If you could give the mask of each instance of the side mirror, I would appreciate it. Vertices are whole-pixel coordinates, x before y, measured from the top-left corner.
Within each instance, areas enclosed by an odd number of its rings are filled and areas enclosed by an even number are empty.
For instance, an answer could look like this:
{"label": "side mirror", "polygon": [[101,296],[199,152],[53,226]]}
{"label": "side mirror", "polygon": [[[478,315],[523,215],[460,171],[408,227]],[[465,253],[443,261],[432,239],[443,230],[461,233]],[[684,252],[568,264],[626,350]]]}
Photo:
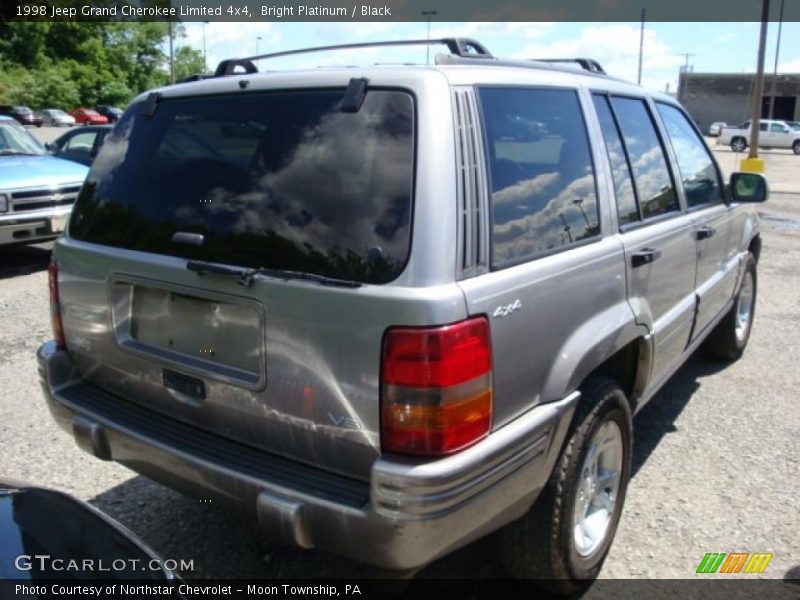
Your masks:
{"label": "side mirror", "polygon": [[739,172],[731,174],[729,186],[729,194],[732,201],[739,203],[758,203],[767,201],[769,193],[768,184],[766,178],[759,173]]}

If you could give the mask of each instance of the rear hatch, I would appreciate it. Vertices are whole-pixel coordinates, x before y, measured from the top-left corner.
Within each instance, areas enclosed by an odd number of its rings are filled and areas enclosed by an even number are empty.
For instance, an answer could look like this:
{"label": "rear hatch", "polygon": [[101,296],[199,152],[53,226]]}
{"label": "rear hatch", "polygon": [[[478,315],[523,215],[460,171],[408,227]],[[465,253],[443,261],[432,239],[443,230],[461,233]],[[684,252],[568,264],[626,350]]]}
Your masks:
{"label": "rear hatch", "polygon": [[397,89],[369,89],[360,107],[344,106],[344,87],[332,89],[267,91],[165,98],[132,106],[106,140],[76,204],[67,236],[59,242],[55,255],[60,269],[60,294],[67,346],[81,375],[91,383],[143,407],[243,443],[335,471],[365,478],[378,451],[380,344],[387,326],[413,319],[413,307],[382,291],[404,271],[411,245],[415,105],[412,93]]}

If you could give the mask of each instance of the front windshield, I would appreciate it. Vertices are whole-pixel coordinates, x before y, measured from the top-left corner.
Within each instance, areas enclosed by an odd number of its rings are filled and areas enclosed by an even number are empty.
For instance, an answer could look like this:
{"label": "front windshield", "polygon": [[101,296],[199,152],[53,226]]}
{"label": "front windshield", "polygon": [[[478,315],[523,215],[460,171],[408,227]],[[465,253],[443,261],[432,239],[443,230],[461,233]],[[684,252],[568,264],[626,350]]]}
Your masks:
{"label": "front windshield", "polygon": [[45,151],[41,144],[26,131],[18,123],[10,121],[0,121],[0,156],[15,155],[44,155]]}

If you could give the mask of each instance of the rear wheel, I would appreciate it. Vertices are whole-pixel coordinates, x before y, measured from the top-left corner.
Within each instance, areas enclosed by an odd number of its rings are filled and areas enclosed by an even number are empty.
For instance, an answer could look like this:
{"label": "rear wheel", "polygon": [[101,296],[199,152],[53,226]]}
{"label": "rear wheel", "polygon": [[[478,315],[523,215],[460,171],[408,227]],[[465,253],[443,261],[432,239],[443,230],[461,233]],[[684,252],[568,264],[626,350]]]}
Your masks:
{"label": "rear wheel", "polygon": [[744,275],[733,305],[728,313],[712,332],[705,343],[705,349],[711,356],[725,360],[735,360],[741,357],[748,343],[755,313],[756,294],[757,286],[756,263],[753,254],[748,254],[746,261]]}
{"label": "rear wheel", "polygon": [[800,140],[795,140],[792,146],[792,149],[795,155],[800,155]]}
{"label": "rear wheel", "polygon": [[743,138],[737,137],[732,140],[730,145],[732,150],[737,153],[742,152],[746,149],[746,143]]}
{"label": "rear wheel", "polygon": [[630,475],[632,439],[632,423],[629,405],[622,389],[613,380],[598,377],[587,380],[581,390],[582,394],[564,450],[542,494],[528,513],[521,519],[501,531],[499,538],[503,560],[508,571],[515,577],[534,580],[532,584],[561,594],[571,594],[589,585],[599,572],[611,546],[620,517]]}

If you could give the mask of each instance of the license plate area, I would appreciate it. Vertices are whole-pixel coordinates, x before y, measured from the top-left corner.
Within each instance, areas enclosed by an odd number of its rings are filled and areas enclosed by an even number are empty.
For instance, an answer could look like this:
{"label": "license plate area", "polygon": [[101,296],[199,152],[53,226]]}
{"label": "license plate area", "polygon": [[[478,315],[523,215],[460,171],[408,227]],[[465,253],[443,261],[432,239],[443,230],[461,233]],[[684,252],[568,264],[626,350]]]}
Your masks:
{"label": "license plate area", "polygon": [[180,369],[204,378],[214,379],[253,389],[262,389],[265,384],[265,330],[263,312],[260,304],[249,299],[147,281],[115,278],[111,286],[111,302],[115,336],[119,344],[126,349],[157,361],[163,365]]}
{"label": "license plate area", "polygon": [[51,231],[54,233],[60,233],[64,231],[66,227],[67,218],[66,214],[65,216],[53,217],[50,220]]}

